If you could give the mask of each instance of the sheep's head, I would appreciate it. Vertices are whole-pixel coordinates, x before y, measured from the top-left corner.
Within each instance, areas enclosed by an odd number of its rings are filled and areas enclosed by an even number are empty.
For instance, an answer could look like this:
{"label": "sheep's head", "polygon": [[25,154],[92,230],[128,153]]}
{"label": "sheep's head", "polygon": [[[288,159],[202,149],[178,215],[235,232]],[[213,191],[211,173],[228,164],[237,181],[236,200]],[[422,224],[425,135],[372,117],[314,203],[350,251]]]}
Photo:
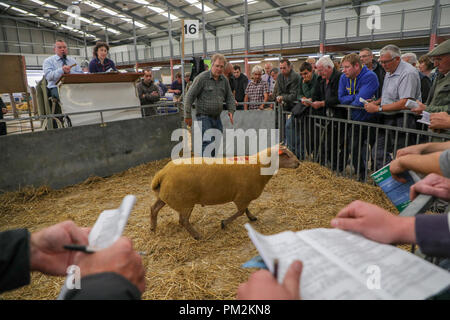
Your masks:
{"label": "sheep's head", "polygon": [[299,167],[300,163],[298,159],[287,147],[280,145],[279,150],[279,167],[282,168],[290,168],[294,169]]}

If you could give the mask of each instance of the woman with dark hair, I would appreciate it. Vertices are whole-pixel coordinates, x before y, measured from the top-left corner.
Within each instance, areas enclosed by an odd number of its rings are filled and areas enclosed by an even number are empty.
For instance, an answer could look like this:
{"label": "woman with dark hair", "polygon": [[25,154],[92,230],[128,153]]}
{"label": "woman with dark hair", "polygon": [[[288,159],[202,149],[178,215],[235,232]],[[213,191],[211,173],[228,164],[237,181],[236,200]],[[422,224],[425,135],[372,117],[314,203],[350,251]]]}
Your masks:
{"label": "woman with dark hair", "polygon": [[117,70],[113,61],[107,58],[108,53],[109,49],[109,45],[104,42],[97,42],[93,50],[93,54],[95,57],[90,61],[89,66],[89,72],[92,73],[107,72],[111,70],[117,71]]}

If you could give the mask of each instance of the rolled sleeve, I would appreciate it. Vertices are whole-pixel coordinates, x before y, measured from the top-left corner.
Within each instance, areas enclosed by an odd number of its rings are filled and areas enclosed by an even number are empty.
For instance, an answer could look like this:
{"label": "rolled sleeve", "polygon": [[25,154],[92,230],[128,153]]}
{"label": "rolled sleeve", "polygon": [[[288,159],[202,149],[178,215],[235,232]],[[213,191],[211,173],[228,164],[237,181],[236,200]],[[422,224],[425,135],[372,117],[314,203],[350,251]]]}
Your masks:
{"label": "rolled sleeve", "polygon": [[430,215],[421,214],[416,216],[415,227],[416,237],[416,241],[424,254],[437,257],[450,257],[450,239],[449,218],[448,214]]}

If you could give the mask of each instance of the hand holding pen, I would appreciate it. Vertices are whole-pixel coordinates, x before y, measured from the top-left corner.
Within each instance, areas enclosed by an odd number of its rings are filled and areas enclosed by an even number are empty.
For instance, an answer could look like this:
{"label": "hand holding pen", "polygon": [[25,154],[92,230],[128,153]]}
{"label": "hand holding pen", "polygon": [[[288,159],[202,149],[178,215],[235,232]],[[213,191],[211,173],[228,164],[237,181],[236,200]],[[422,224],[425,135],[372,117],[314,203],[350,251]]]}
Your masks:
{"label": "hand holding pen", "polygon": [[282,283],[280,285],[275,277],[278,276],[279,262],[274,262],[274,272],[273,274],[266,270],[260,270],[252,274],[247,282],[240,285],[238,289],[237,298],[244,300],[287,300],[300,299],[300,278],[303,266],[301,261],[294,261],[290,266],[286,273]]}

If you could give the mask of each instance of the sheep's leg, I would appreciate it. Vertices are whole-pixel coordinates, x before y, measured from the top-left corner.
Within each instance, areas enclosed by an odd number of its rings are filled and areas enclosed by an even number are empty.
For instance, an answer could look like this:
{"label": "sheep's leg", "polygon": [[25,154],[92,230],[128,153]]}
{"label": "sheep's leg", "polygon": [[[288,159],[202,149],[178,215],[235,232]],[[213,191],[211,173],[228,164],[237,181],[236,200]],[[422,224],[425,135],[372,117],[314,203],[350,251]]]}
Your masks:
{"label": "sheep's leg", "polygon": [[200,235],[192,226],[189,221],[190,216],[193,210],[193,207],[185,209],[179,211],[179,223],[192,235],[194,239],[198,240],[200,239]]}
{"label": "sheep's leg", "polygon": [[232,216],[226,219],[221,221],[221,227],[223,230],[226,226],[226,225],[230,223],[235,219],[243,214],[246,210],[248,204],[244,205],[246,206],[236,206],[238,207],[238,211]]}
{"label": "sheep's leg", "polygon": [[245,212],[247,216],[250,221],[256,221],[257,219],[256,217],[251,214],[248,208],[247,209],[246,207]]}
{"label": "sheep's leg", "polygon": [[157,220],[158,211],[164,207],[166,203],[162,201],[162,200],[158,198],[156,202],[152,205],[151,210],[151,231],[155,231],[156,230]]}

